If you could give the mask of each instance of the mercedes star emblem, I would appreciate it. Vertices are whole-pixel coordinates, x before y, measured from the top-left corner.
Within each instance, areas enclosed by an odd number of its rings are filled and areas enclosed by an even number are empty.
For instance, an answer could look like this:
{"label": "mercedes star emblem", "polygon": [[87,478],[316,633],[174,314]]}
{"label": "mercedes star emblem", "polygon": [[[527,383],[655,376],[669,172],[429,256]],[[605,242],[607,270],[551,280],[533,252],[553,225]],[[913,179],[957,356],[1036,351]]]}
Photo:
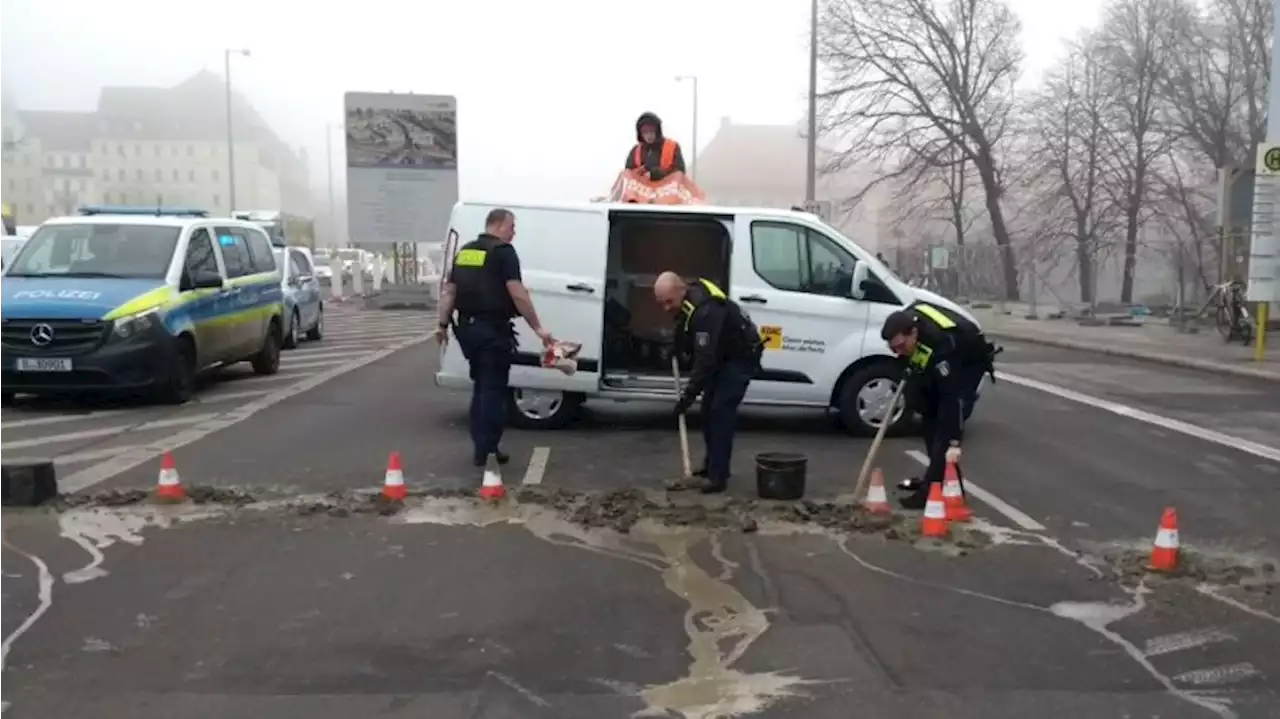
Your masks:
{"label": "mercedes star emblem", "polygon": [[37,324],[31,329],[30,336],[32,343],[38,346],[45,346],[51,343],[54,338],[54,330],[49,324]]}

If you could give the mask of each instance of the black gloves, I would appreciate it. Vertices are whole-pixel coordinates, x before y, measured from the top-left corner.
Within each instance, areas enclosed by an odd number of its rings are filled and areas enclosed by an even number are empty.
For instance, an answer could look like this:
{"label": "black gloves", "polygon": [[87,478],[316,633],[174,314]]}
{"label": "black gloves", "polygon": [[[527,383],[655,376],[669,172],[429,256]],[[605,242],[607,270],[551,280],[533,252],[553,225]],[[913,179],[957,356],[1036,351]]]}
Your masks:
{"label": "black gloves", "polygon": [[673,414],[678,416],[686,413],[692,405],[694,400],[693,398],[682,394],[674,407]]}

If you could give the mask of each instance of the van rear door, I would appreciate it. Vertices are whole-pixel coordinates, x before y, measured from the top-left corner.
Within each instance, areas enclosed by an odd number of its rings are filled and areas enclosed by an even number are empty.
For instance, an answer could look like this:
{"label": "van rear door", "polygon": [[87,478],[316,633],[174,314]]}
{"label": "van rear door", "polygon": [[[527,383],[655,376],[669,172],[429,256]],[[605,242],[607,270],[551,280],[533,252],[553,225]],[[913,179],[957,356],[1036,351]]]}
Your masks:
{"label": "van rear door", "polygon": [[[518,338],[517,353],[510,377],[510,387],[594,394],[600,383],[604,282],[608,240],[607,215],[602,211],[515,207],[516,233],[513,244],[520,258],[523,280],[541,321],[556,339],[581,344],[577,372],[572,376],[541,367],[542,343],[521,317],[514,320]],[[446,243],[441,283],[443,287],[458,248],[482,232],[485,215],[497,205],[466,204],[456,205]],[[445,346],[441,360],[443,375],[462,377],[469,375],[467,363],[455,341]]]}
{"label": "van rear door", "polygon": [[541,321],[556,339],[581,344],[577,372],[570,377],[557,370],[541,368],[542,344],[523,320],[517,320],[519,346],[510,381],[511,387],[554,390],[593,394],[600,388],[605,278],[608,246],[608,218],[602,209],[516,209],[516,235],[513,243],[521,259],[523,279]]}

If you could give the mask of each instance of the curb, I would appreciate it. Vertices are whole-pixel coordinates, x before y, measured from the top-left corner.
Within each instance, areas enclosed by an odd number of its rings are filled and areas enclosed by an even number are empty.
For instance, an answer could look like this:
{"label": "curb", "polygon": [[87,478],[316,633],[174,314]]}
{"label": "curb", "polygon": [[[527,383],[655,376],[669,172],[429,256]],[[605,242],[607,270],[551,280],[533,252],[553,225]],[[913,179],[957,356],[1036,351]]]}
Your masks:
{"label": "curb", "polygon": [[1039,336],[1030,336],[996,330],[983,330],[989,337],[1086,352],[1162,364],[1192,370],[1276,383],[1280,383],[1280,372],[1271,371],[1248,367],[1241,367],[1209,361],[1171,355],[1112,347],[1077,341]]}

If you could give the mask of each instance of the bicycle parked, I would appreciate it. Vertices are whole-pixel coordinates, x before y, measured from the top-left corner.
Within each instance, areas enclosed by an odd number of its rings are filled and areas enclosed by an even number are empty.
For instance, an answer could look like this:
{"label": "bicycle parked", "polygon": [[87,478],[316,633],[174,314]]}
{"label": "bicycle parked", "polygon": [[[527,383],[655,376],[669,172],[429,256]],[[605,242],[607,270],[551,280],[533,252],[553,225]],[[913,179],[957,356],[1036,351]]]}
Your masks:
{"label": "bicycle parked", "polygon": [[1212,307],[1215,312],[1215,324],[1224,341],[1229,343],[1236,339],[1247,345],[1252,341],[1255,329],[1253,319],[1250,314],[1245,296],[1246,286],[1244,282],[1236,278],[1217,285],[1206,285],[1207,299],[1205,303],[1195,315],[1196,318],[1202,317]]}

